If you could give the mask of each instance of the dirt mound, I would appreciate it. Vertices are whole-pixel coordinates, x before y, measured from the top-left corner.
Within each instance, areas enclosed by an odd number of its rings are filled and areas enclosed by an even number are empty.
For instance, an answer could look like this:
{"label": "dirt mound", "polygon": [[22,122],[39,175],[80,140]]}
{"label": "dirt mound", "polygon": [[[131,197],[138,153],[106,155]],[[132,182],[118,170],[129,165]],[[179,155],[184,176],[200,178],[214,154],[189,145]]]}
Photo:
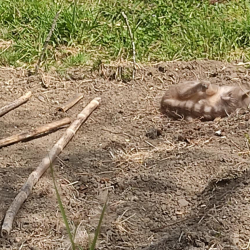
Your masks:
{"label": "dirt mound", "polygon": [[[168,85],[177,83],[182,80],[207,79],[216,84],[237,84],[249,88],[249,70],[242,66],[214,61],[196,61],[163,63],[151,66],[142,66],[136,74],[136,80],[131,80],[131,70],[117,67],[109,68],[102,67],[99,71],[91,72],[79,68],[70,70],[65,76],[49,73],[38,76],[30,76],[24,69],[0,68],[0,108],[29,90],[33,92],[30,101],[0,118],[0,139],[10,135],[68,116],[74,118],[91,99],[98,96],[102,98],[101,106],[94,112],[62,153],[54,166],[56,179],[67,214],[73,227],[80,225],[77,232],[77,242],[82,245],[86,245],[87,235],[93,233],[98,222],[105,196],[109,191],[109,201],[99,240],[99,249],[189,249],[240,249],[249,246],[250,231],[249,182],[249,142],[246,136],[249,132],[250,111],[242,110],[227,118],[211,122],[199,122],[173,121],[162,115],[159,111],[160,100]],[[8,239],[0,238],[1,249],[67,249],[69,242],[64,224],[60,214],[51,176],[48,170],[35,187],[32,194],[23,205],[15,220],[11,234]],[[12,145],[0,149],[0,219],[2,219],[6,210],[31,171],[37,166],[48,151],[60,137],[64,131],[60,130],[54,133],[25,142]],[[58,105],[64,103],[77,92],[85,94],[83,100],[65,114],[57,111]]]}

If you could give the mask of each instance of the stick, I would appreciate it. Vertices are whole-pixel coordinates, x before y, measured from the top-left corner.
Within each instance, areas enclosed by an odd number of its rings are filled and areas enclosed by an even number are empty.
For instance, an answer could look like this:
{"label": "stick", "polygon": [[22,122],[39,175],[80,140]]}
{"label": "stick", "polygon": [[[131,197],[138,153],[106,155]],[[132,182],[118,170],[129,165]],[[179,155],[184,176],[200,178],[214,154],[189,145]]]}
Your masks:
{"label": "stick", "polygon": [[58,18],[61,11],[60,9],[56,14],[53,21],[50,31],[43,45],[42,53],[41,54],[38,60],[35,70],[35,74],[37,74],[40,64],[43,59],[48,43],[52,35],[56,25],[57,21]]}
{"label": "stick", "polygon": [[61,111],[65,112],[71,108],[72,107],[83,98],[83,94],[77,94],[77,95],[67,102],[68,103],[63,104],[63,106],[59,107],[58,110]]}
{"label": "stick", "polygon": [[28,100],[31,96],[32,92],[30,91],[28,92],[24,95],[19,98],[13,102],[1,108],[0,109],[0,117],[12,110],[23,104],[28,101]]}
{"label": "stick", "polygon": [[127,27],[129,31],[129,33],[131,40],[132,44],[133,56],[133,79],[135,78],[136,64],[136,54],[135,47],[134,38],[129,24],[126,14],[123,12],[121,12],[121,13],[124,18],[126,22]]}
{"label": "stick", "polygon": [[26,182],[22,187],[20,191],[17,195],[7,211],[3,223],[1,233],[2,237],[7,237],[11,231],[14,218],[16,215],[19,209],[23,203],[27,198],[31,192],[33,187],[44,173],[54,161],[59,154],[61,153],[64,148],[73,137],[79,128],[93,111],[98,107],[101,98],[97,97],[90,102],[82,111],[82,112],[78,114],[77,118],[67,129],[64,134],[57,142],[52,148],[46,157],[44,157],[42,161],[39,165],[29,176]]}
{"label": "stick", "polygon": [[44,133],[50,132],[54,130],[70,123],[71,122],[70,118],[62,118],[64,119],[47,124],[31,130],[32,131],[24,132],[5,138],[0,140],[0,148],[4,146],[5,146],[21,141],[34,137],[40,135]]}

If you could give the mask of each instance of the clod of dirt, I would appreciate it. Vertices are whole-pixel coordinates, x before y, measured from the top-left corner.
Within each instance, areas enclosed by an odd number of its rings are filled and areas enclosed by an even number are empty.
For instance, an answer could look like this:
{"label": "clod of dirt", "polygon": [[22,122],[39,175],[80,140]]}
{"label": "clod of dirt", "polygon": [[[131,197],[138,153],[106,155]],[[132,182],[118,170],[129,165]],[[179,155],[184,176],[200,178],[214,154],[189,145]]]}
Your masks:
{"label": "clod of dirt", "polygon": [[151,139],[155,139],[161,135],[162,135],[162,131],[160,129],[154,128],[152,127],[151,129],[150,127],[146,133],[146,137],[150,138]]}
{"label": "clod of dirt", "polygon": [[189,139],[185,136],[187,135],[177,134],[175,136],[175,140],[181,142],[183,142],[190,143]]}
{"label": "clod of dirt", "polygon": [[79,72],[79,74],[75,73],[76,74],[69,74],[68,76],[70,80],[74,80],[74,81],[78,80],[82,80],[86,77],[85,76],[84,74],[80,74]]}

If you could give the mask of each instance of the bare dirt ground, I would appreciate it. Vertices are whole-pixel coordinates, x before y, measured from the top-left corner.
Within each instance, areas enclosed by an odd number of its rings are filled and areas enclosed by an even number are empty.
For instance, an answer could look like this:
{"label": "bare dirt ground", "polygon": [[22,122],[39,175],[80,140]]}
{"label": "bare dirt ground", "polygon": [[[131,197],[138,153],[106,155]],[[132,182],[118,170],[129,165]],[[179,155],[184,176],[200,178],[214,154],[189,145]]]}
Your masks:
{"label": "bare dirt ground", "polygon": [[[143,67],[137,72],[135,81],[125,81],[115,80],[114,74],[117,70],[111,67],[93,72],[85,71],[80,68],[69,70],[63,77],[54,73],[38,76],[29,76],[28,72],[20,69],[0,68],[0,108],[29,90],[33,92],[30,101],[0,118],[0,139],[67,116],[74,118],[93,97],[101,96],[101,105],[90,117],[61,154],[54,167],[57,184],[69,219],[73,228],[79,224],[76,236],[76,242],[85,248],[89,233],[93,235],[108,191],[109,200],[98,243],[98,249],[168,249],[172,250],[229,249],[250,249],[250,204],[249,143],[245,135],[249,133],[250,112],[244,109],[230,117],[211,122],[199,122],[174,121],[160,114],[159,107],[160,99],[169,85],[183,80],[208,79],[215,84],[240,84],[249,88],[250,79],[249,70],[242,66],[214,61],[195,61],[193,62],[175,62]],[[68,249],[69,241],[59,208],[50,171],[47,171],[34,188],[31,195],[22,206],[14,222],[12,231],[8,239],[0,238],[0,249]],[[8,207],[32,170],[36,168],[42,159],[63,133],[65,128],[53,133],[28,141],[1,148],[0,153],[0,219],[2,220]],[[57,111],[58,105],[63,104],[78,92],[84,94],[83,100],[65,114]],[[122,77],[127,78],[126,71]]]}

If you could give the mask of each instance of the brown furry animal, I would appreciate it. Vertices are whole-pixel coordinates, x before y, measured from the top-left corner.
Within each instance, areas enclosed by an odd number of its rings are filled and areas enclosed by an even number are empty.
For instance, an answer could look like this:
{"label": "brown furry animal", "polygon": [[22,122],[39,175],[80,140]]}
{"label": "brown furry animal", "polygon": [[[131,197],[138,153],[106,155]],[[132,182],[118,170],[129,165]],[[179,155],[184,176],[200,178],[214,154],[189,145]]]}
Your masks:
{"label": "brown furry animal", "polygon": [[188,81],[174,86],[168,90],[166,92],[162,99],[161,104],[161,109],[162,113],[166,114],[175,118],[183,118],[187,120],[191,120],[195,118],[199,118],[203,120],[212,120],[218,117],[225,117],[232,113],[238,108],[247,108],[250,104],[250,100],[249,91],[243,91],[240,87],[236,86],[219,86],[211,84],[209,81],[202,81],[198,80],[196,81]]}

